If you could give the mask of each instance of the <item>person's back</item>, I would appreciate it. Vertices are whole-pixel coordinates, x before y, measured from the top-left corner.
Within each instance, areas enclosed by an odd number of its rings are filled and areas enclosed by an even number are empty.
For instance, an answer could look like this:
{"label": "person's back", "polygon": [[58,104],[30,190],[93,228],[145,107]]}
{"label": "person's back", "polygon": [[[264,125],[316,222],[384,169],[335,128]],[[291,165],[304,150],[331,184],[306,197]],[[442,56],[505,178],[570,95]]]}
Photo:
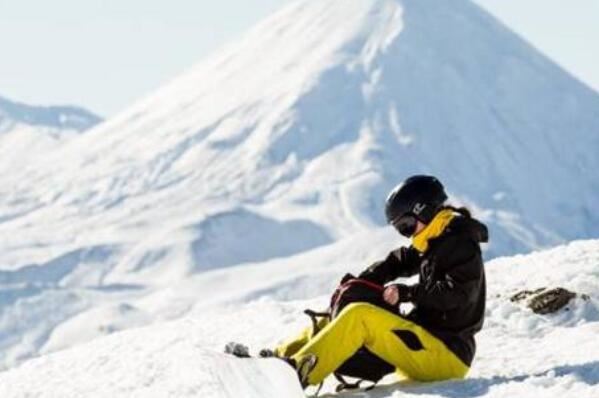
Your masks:
{"label": "person's back", "polygon": [[[468,217],[456,216],[440,236],[429,241],[429,251],[424,254],[420,268],[420,282],[429,292],[413,292],[411,300],[415,307],[408,318],[423,326],[442,341],[462,360],[470,367],[475,353],[474,334],[481,330],[484,320],[486,296],[486,283],[481,251],[478,243],[487,241],[487,228],[476,220]],[[444,280],[448,281],[448,285],[453,285],[452,291],[444,292],[438,282]]]}

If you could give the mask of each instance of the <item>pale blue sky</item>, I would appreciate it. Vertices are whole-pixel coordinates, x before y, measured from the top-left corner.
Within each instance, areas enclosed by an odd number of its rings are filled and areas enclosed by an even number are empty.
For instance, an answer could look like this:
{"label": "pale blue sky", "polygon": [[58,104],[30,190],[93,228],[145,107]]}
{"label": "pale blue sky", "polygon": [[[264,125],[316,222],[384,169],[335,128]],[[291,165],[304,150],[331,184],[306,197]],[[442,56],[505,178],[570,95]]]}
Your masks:
{"label": "pale blue sky", "polygon": [[[151,92],[223,44],[240,36],[255,23],[290,0],[88,0],[0,0],[0,95],[32,104],[78,104],[106,116],[116,113],[138,98]],[[539,48],[599,91],[599,0],[477,0]]]}

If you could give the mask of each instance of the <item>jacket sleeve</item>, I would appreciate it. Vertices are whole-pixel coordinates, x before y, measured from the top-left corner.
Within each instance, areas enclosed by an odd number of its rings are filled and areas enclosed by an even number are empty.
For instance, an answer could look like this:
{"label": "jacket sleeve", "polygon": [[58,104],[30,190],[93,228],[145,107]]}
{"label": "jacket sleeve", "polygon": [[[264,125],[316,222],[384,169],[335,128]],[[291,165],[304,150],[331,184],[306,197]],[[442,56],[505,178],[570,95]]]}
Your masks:
{"label": "jacket sleeve", "polygon": [[389,253],[385,260],[376,262],[360,274],[359,278],[368,280],[375,283],[383,285],[399,277],[408,277],[418,273],[420,264],[420,258],[417,251],[413,248],[402,247]]}
{"label": "jacket sleeve", "polygon": [[473,243],[461,248],[458,253],[451,253],[455,260],[446,265],[446,270],[440,269],[441,277],[436,278],[432,275],[414,286],[398,285],[401,302],[412,302],[419,306],[434,308],[441,311],[455,309],[475,300],[480,287],[482,271],[482,263],[480,259],[480,253]]}

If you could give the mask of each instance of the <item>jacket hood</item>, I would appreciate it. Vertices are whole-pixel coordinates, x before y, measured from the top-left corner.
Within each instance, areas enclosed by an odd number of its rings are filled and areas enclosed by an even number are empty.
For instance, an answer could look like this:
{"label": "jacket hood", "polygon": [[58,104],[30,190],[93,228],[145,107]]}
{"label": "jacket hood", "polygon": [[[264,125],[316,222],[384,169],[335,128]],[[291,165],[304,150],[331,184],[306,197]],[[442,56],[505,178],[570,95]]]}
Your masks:
{"label": "jacket hood", "polygon": [[464,216],[456,216],[452,221],[445,232],[450,233],[461,234],[467,236],[473,240],[478,243],[487,243],[489,239],[489,235],[487,226],[481,222],[473,218],[469,218]]}

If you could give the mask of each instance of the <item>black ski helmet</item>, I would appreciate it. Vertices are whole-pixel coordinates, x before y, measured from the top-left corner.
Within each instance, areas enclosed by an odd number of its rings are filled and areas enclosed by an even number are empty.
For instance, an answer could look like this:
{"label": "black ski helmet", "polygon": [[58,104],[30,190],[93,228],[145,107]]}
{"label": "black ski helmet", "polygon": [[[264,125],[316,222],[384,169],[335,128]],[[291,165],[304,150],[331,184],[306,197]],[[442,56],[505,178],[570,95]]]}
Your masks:
{"label": "black ski helmet", "polygon": [[417,175],[409,178],[392,190],[387,199],[385,209],[386,217],[389,224],[396,225],[399,220],[404,216],[411,215],[425,224],[430,223],[447,198],[444,188],[440,181],[433,176]]}

